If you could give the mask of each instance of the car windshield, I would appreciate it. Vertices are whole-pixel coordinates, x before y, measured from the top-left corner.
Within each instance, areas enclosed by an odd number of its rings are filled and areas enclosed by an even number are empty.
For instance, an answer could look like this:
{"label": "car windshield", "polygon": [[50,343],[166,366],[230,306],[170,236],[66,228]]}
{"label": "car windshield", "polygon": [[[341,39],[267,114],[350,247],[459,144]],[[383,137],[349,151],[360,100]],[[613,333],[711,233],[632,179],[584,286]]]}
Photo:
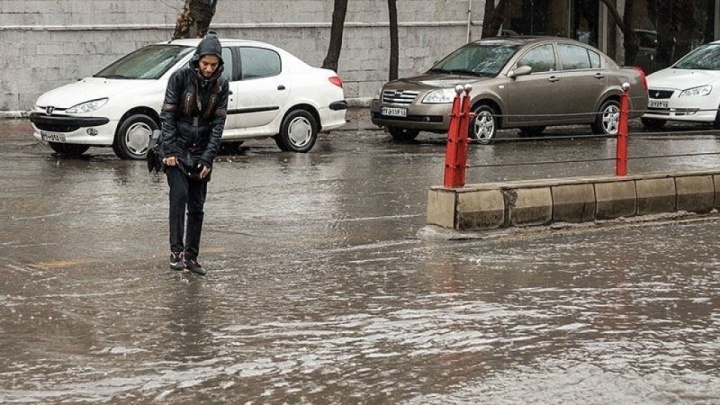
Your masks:
{"label": "car windshield", "polygon": [[683,69],[714,70],[720,70],[720,44],[708,44],[699,47],[692,51],[684,57],[673,66],[674,68]]}
{"label": "car windshield", "polygon": [[498,75],[501,70],[512,56],[518,51],[521,45],[513,44],[483,44],[473,43],[460,48],[443,59],[430,69],[431,72],[436,72],[462,74],[468,74],[493,77]]}
{"label": "car windshield", "polygon": [[195,48],[185,46],[171,45],[151,45],[137,50],[121,58],[94,75],[94,77],[103,78],[130,79],[158,79],[181,59],[188,54],[194,51]]}

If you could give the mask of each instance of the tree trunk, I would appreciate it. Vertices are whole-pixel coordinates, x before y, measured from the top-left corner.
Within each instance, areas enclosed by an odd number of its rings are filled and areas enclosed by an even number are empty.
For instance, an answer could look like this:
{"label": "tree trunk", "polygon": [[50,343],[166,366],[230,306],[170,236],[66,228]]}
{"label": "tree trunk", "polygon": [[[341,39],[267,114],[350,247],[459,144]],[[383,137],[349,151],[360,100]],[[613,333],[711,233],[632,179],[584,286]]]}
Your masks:
{"label": "tree trunk", "polygon": [[327,53],[322,66],[323,68],[330,69],[336,72],[338,71],[338,66],[341,50],[345,19],[347,10],[348,0],[334,0],[334,4],[331,29],[330,40]]}
{"label": "tree trunk", "polygon": [[631,27],[633,20],[633,12],[627,10],[632,8],[632,0],[626,0],[625,13],[625,19],[620,15],[615,5],[613,0],[600,0],[606,7],[610,13],[610,15],[623,34],[624,40],[623,44],[625,48],[625,65],[630,65],[635,63],[639,47],[637,37],[634,31]]}
{"label": "tree trunk", "polygon": [[217,0],[186,0],[183,9],[177,20],[175,30],[172,39],[196,37],[202,37],[206,35],[211,22],[216,10]]}
{"label": "tree trunk", "polygon": [[484,18],[481,36],[483,38],[497,36],[504,22],[506,11],[508,4],[508,0],[499,0],[496,6],[495,1],[497,0],[487,0],[485,3],[485,9]]}
{"label": "tree trunk", "polygon": [[390,50],[389,73],[389,80],[394,80],[398,78],[399,52],[399,42],[396,0],[388,0],[390,35]]}

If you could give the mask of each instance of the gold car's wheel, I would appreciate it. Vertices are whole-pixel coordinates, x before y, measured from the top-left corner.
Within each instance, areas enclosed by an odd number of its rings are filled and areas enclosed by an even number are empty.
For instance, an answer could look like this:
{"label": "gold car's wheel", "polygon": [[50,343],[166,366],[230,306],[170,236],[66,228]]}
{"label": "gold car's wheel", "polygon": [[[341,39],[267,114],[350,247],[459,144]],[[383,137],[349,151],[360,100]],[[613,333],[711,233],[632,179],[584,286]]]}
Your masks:
{"label": "gold car's wheel", "polygon": [[620,110],[618,101],[614,100],[606,100],[603,104],[598,113],[595,121],[592,126],[592,130],[594,134],[611,135],[609,136],[617,135],[619,127],[619,122]]}
{"label": "gold car's wheel", "polygon": [[485,105],[480,105],[474,112],[475,115],[471,122],[470,132],[470,136],[482,144],[490,144],[494,142],[497,129],[497,122],[496,113],[492,107]]}

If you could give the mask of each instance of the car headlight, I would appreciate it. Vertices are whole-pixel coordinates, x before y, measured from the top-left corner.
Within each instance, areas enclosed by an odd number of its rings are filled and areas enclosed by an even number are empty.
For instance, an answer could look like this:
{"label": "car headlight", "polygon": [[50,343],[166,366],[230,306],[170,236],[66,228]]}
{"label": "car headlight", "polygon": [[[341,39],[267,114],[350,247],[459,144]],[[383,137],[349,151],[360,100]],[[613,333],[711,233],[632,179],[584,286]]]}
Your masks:
{"label": "car headlight", "polygon": [[374,97],[375,100],[379,100],[381,99],[382,89],[381,87],[380,89],[376,90]]}
{"label": "car headlight", "polygon": [[108,98],[101,99],[88,101],[74,106],[65,111],[68,113],[87,113],[92,112],[98,109],[107,103]]}
{"label": "car headlight", "polygon": [[706,96],[710,94],[712,90],[712,85],[706,85],[697,87],[687,89],[681,92],[678,97],[695,97]]}
{"label": "car headlight", "polygon": [[446,89],[442,89],[434,90],[430,92],[423,98],[422,103],[433,104],[448,103],[452,103],[456,95],[455,89],[451,88]]}

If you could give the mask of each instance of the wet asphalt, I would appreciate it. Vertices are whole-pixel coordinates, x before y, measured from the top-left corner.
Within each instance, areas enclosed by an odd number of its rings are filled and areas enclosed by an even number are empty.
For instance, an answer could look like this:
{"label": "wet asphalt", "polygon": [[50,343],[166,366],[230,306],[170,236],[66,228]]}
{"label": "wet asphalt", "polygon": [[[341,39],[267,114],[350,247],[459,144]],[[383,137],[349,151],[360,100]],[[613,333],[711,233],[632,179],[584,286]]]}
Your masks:
{"label": "wet asphalt", "polygon": [[[443,183],[444,141],[442,135],[422,134],[414,144],[394,145],[387,134],[370,126],[362,111],[353,111],[348,129],[323,136],[310,154],[280,153],[272,141],[248,141],[240,153],[220,155],[209,188],[200,260],[210,271],[206,278],[168,269],[167,185],[163,175],[149,175],[144,162],[120,161],[107,149],[91,148],[84,159],[63,159],[32,139],[25,120],[5,120],[0,131],[0,270],[0,404],[443,404],[720,404],[720,253],[717,215],[658,218],[648,222],[619,221],[589,226],[544,228],[483,234],[479,239],[444,240],[425,227],[427,188]],[[509,131],[494,146],[471,145],[468,183],[614,174],[615,139],[590,137],[586,128],[559,128],[538,140],[520,140]],[[716,169],[720,164],[719,133],[706,127],[678,126],[665,133],[634,132],[630,139],[630,174],[654,171]]]}

